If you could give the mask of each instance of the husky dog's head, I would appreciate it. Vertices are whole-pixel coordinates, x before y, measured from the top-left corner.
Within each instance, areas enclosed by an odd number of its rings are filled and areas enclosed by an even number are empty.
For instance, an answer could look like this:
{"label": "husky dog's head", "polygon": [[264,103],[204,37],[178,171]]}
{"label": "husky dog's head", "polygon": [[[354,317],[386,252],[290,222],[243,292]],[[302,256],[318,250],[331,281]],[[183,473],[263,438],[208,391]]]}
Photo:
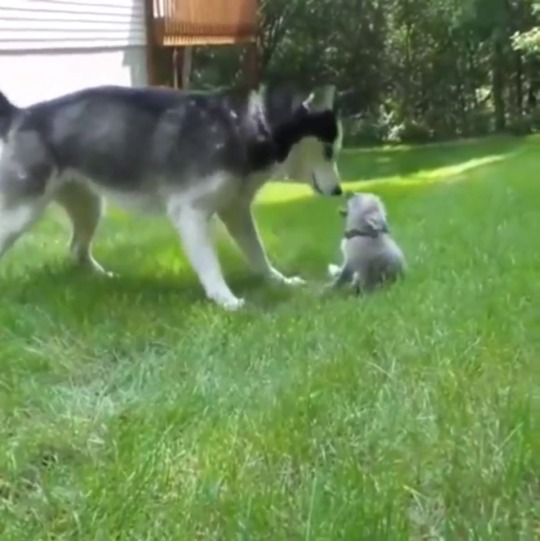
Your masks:
{"label": "husky dog's head", "polygon": [[305,122],[312,134],[303,137],[293,145],[283,165],[282,172],[289,179],[309,183],[315,192],[325,195],[341,195],[340,176],[336,161],[342,144],[342,129],[341,124],[336,115],[334,106],[335,96],[335,86],[325,86],[318,93],[313,93],[297,107],[296,115],[300,122]]}
{"label": "husky dog's head", "polygon": [[299,93],[294,84],[265,86],[260,94],[263,104],[265,120],[269,127],[279,167],[273,174],[274,178],[287,179],[309,183],[316,192],[326,195],[340,195],[342,191],[340,185],[340,176],[335,162],[341,146],[342,130],[335,109],[335,87],[330,85],[308,95]]}
{"label": "husky dog's head", "polygon": [[369,235],[376,236],[381,233],[388,231],[387,215],[385,207],[381,198],[375,194],[364,192],[347,193],[346,208],[340,209],[340,213],[346,217],[346,225],[347,229],[356,229],[364,232]]}

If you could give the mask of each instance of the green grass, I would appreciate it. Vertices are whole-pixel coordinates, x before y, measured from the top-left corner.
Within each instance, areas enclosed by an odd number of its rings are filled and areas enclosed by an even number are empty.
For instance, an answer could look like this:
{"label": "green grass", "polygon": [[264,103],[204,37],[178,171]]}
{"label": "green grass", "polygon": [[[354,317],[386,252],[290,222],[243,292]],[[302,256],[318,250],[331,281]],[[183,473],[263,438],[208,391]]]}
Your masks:
{"label": "green grass", "polygon": [[105,220],[95,245],[96,258],[122,278],[110,280],[73,271],[64,261],[67,223],[55,210],[5,257],[0,268],[0,540],[46,540],[284,540],[486,540],[531,541],[540,537],[540,417],[539,412],[540,296],[539,203],[540,139],[492,139],[420,148],[344,151],[341,167],[348,186],[381,193],[387,203],[391,226],[410,263],[408,280],[365,301],[345,295],[320,296],[327,263],[336,259],[341,227],[337,200],[316,198],[304,186],[281,184],[267,186],[256,209],[268,251],[281,270],[304,275],[311,283],[301,290],[288,291],[253,280],[233,246],[221,234],[220,250],[227,278],[236,293],[247,298],[250,307],[240,313],[225,313],[203,300],[200,287],[180,251],[173,230],[163,221],[113,213]]}

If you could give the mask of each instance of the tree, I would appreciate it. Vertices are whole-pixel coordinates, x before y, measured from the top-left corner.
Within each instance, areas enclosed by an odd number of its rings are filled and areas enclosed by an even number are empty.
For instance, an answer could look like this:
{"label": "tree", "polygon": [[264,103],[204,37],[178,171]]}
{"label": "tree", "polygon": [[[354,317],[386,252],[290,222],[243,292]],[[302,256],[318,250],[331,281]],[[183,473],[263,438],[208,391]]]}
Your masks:
{"label": "tree", "polygon": [[[341,110],[346,120],[348,140],[356,143],[395,140],[421,140],[483,134],[508,129],[520,133],[540,128],[537,97],[540,86],[540,16],[538,0],[261,0],[259,45],[264,77],[268,81],[286,79],[308,86],[329,82],[336,84],[339,90]],[[241,64],[227,51],[204,52],[206,61],[196,62],[200,69],[193,79],[203,86],[227,86],[239,79]]]}

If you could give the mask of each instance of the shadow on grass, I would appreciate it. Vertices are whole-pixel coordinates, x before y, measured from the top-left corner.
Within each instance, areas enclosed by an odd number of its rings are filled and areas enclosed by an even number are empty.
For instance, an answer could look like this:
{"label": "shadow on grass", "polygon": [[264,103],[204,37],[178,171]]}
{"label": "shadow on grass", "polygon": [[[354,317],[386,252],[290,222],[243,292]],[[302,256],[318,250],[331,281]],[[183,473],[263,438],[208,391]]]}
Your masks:
{"label": "shadow on grass", "polygon": [[[55,326],[61,324],[73,330],[81,326],[85,327],[112,321],[119,325],[139,319],[154,319],[157,325],[169,323],[179,327],[189,323],[193,308],[209,306],[201,285],[191,269],[177,273],[173,271],[138,274],[116,265],[122,256],[122,250],[120,245],[118,250],[104,251],[102,260],[110,260],[115,272],[114,278],[98,275],[62,261],[32,268],[28,267],[26,275],[0,279],[3,310],[0,319],[8,323],[12,333],[25,324],[23,315],[29,308],[33,315],[41,313]],[[261,278],[250,273],[240,258],[220,250],[226,280],[235,294],[246,297],[252,309],[269,309],[289,299],[293,292],[283,288],[271,287]],[[137,256],[127,263],[136,264]],[[151,244],[146,253],[151,255],[152,249]],[[178,258],[184,257],[179,249]],[[14,319],[21,316],[19,323]]]}
{"label": "shadow on grass", "polygon": [[422,172],[450,167],[467,161],[484,159],[493,156],[501,156],[506,155],[514,151],[523,144],[524,138],[506,136],[466,141],[410,147],[389,147],[358,149],[343,149],[340,159],[340,169],[344,181],[354,181],[358,180],[367,181],[390,177],[404,177]]}

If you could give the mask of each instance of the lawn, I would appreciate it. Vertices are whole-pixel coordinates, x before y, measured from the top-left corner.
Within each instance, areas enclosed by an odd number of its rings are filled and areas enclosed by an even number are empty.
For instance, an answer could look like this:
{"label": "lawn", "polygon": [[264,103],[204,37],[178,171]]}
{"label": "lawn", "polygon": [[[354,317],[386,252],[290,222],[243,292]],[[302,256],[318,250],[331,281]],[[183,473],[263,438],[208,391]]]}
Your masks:
{"label": "lawn", "polygon": [[343,151],[341,166],[346,186],[381,193],[388,207],[392,230],[409,258],[409,279],[364,301],[343,294],[320,297],[327,263],[336,259],[341,227],[337,200],[313,196],[303,185],[273,184],[262,193],[256,212],[269,253],[280,269],[306,277],[310,284],[293,292],[252,279],[233,245],[217,230],[223,266],[233,290],[250,304],[242,313],[226,313],[205,301],[193,272],[187,265],[171,227],[163,220],[110,212],[95,242],[95,257],[122,278],[112,280],[74,271],[64,262],[68,230],[64,217],[55,209],[5,257],[0,268],[0,540],[5,541],[77,540],[114,541],[267,540],[271,541],[488,540],[526,541],[540,538],[540,251],[535,236],[540,233],[540,139],[497,139],[425,147]]}

